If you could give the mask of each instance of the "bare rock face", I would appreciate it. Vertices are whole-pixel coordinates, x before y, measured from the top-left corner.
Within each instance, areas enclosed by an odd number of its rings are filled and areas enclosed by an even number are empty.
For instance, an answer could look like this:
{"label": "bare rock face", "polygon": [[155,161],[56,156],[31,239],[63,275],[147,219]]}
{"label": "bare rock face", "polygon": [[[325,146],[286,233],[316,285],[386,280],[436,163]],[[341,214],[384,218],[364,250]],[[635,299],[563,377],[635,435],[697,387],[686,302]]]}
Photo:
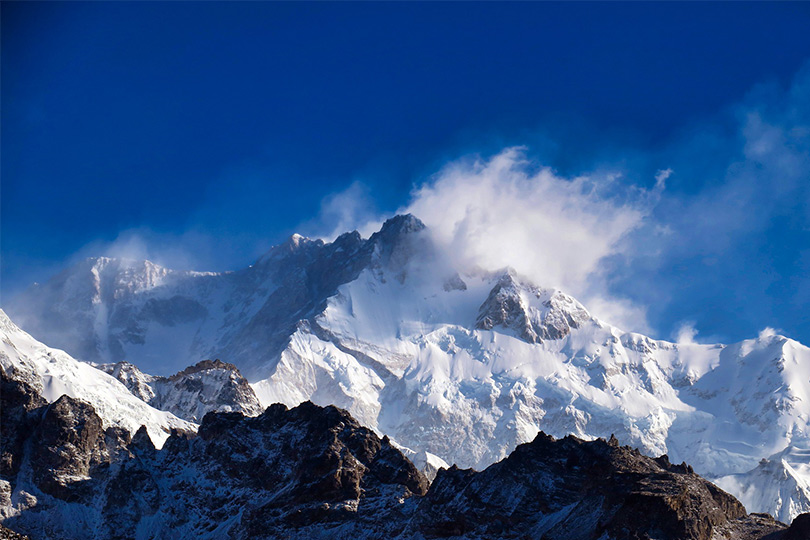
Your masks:
{"label": "bare rock face", "polygon": [[150,403],[155,397],[155,391],[152,385],[158,378],[144,373],[133,364],[125,361],[121,361],[113,364],[102,364],[95,366],[114,377],[125,385],[133,395],[145,402]]}
{"label": "bare rock face", "polygon": [[810,538],[810,513],[804,513],[795,518],[786,532],[782,540],[805,540]]}
{"label": "bare rock face", "polygon": [[33,436],[30,456],[34,482],[45,493],[66,501],[79,501],[89,496],[94,486],[99,471],[108,468],[111,462],[111,450],[130,439],[125,432],[110,428],[105,432],[100,419],[91,405],[64,395],[46,408]]}
{"label": "bare rock face", "polygon": [[[808,520],[802,515],[790,528],[764,515],[749,515],[737,500],[695,474],[687,464],[673,465],[665,456],[652,460],[612,439],[587,442],[573,437],[556,440],[540,432],[533,442],[519,446],[508,458],[482,471],[440,468],[433,485],[385,438],[358,424],[346,411],[332,406],[323,408],[306,402],[290,410],[277,403],[255,418],[232,412],[205,414],[197,434],[174,432],[158,451],[142,428],[132,439],[113,428],[104,431],[92,406],[64,396],[53,403],[28,410],[31,431],[7,450],[18,469],[5,468],[0,482],[12,489],[0,501],[0,514],[4,526],[39,539],[127,539],[137,534],[154,538],[422,539],[427,538],[534,538],[568,540],[710,540],[724,538],[744,540],[789,540],[806,537]],[[39,404],[36,395],[24,398],[32,389],[16,381],[4,380],[3,410],[14,410],[14,403]]]}
{"label": "bare rock face", "polygon": [[[151,531],[147,536],[166,538],[277,538],[291,532],[296,538],[310,538],[313,532],[338,527],[349,537],[349,531],[370,528],[386,536],[405,527],[405,513],[411,497],[425,495],[429,484],[424,476],[390,442],[358,424],[347,412],[333,407],[321,408],[307,402],[291,410],[277,404],[256,417],[246,417],[239,413],[207,413],[197,434],[173,432],[160,451],[155,449],[144,429],[131,439],[112,429],[103,432],[100,419],[90,405],[65,396],[32,412],[33,430],[13,452],[12,461],[22,464],[14,474],[11,470],[1,478],[12,490],[0,509],[4,525],[39,538],[132,538],[136,529]],[[24,490],[33,502],[28,507],[12,503]],[[14,392],[3,392],[3,411],[8,397],[18,400]]]}
{"label": "bare rock face", "polygon": [[0,368],[0,396],[2,396],[2,408],[0,408],[0,424],[2,428],[2,437],[0,437],[0,476],[15,476],[19,470],[24,443],[36,425],[37,419],[33,416],[35,411],[47,405],[47,401],[39,395],[37,391],[25,382],[12,380]]}

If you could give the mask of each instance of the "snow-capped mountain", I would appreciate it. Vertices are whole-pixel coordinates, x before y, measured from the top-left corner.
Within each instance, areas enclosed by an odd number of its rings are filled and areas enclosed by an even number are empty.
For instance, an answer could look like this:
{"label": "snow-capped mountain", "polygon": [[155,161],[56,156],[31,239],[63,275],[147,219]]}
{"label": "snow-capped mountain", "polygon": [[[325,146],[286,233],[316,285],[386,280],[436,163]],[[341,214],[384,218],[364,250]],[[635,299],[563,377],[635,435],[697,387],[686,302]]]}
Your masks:
{"label": "snow-capped mountain", "polygon": [[168,412],[153,408],[131,394],[121,382],[86,363],[77,361],[61,350],[50,348],[37,341],[18,327],[0,309],[0,366],[5,377],[23,382],[32,388],[48,402],[54,402],[64,395],[90,403],[100,418],[104,428],[117,427],[133,434],[144,425],[150,437],[157,446],[161,446],[173,429],[196,431],[196,424],[185,421]]}
{"label": "snow-capped mountain", "polygon": [[136,396],[155,408],[172,413],[179,417],[198,424],[207,412],[215,411],[224,412],[239,412],[248,416],[256,416],[262,412],[262,407],[252,388],[236,367],[217,359],[201,361],[169,377],[153,376],[142,372],[134,365],[128,362],[119,362],[115,364],[101,364],[96,367],[118,379]]}
{"label": "snow-capped mountain", "polygon": [[[671,343],[624,331],[591,316],[586,307],[561,291],[541,288],[508,268],[498,272],[457,268],[432,244],[429,232],[414,216],[396,216],[367,240],[355,232],[344,234],[331,243],[294,236],[244,270],[220,274],[170,271],[145,262],[92,258],[18,297],[8,309],[34,336],[64,348],[81,359],[103,362],[130,361],[146,371],[164,375],[205,358],[223,358],[246,374],[263,405],[280,402],[292,407],[307,400],[348,409],[359,421],[413,451],[437,456],[446,462],[481,469],[501,459],[542,430],[560,438],[570,434],[587,439],[612,435],[652,456],[667,453],[673,461],[689,461],[699,473],[713,477],[743,474],[756,468],[761,460],[791,447],[805,448],[810,440],[810,348],[771,332],[730,346]],[[810,509],[801,497],[776,500],[774,493],[763,498],[747,498],[752,510],[794,515]],[[798,479],[809,482],[806,470],[793,467]],[[740,497],[746,484],[739,482],[729,488]]]}
{"label": "snow-capped mountain", "polygon": [[770,514],[782,521],[788,522],[810,506],[810,450],[791,445],[780,452],[762,461],[752,470],[745,473],[730,475],[712,480],[721,488],[735,493],[747,508],[757,508]]}

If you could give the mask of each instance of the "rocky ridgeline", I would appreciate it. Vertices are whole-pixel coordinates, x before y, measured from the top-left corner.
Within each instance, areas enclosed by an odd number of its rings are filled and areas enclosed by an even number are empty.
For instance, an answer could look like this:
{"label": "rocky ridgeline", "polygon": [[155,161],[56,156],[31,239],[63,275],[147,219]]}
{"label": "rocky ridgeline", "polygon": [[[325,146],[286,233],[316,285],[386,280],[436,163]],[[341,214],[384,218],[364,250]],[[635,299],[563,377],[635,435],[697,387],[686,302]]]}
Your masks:
{"label": "rocky ridgeline", "polygon": [[[51,347],[34,346],[39,375],[48,375],[53,346],[85,361],[102,363],[142,401],[197,424],[208,410],[233,410],[249,415],[261,412],[245,381],[232,369],[215,368],[158,379],[139,372],[167,375],[205,358],[224,358],[239,368],[264,406],[279,402],[291,407],[305,401],[344,408],[365,425],[429,460],[482,469],[505,458],[519,444],[533,440],[539,428],[559,438],[571,433],[585,439],[614,435],[650,456],[667,453],[676,461],[686,461],[753,509],[786,521],[810,509],[810,399],[810,380],[803,371],[810,359],[810,348],[771,332],[734,344],[671,343],[623,330],[593,316],[576,299],[490,261],[485,270],[461,263],[454,251],[434,242],[444,231],[430,231],[413,215],[390,218],[367,240],[356,232],[345,233],[330,243],[294,235],[246,268],[222,273],[175,271],[148,262],[100,257],[84,260],[6,304],[17,323]],[[90,400],[103,420],[135,430],[143,422],[125,413],[137,405],[116,406],[117,390],[104,383],[105,395],[87,396],[93,386],[81,381],[68,394]],[[160,428],[177,421],[149,410],[151,437],[162,440]],[[765,457],[771,465],[758,466]]]}
{"label": "rocky ridgeline", "polygon": [[528,343],[540,343],[544,341],[561,339],[592,318],[582,305],[572,298],[558,291],[541,289],[530,285],[521,284],[520,279],[512,269],[507,269],[503,276],[499,279],[480,308],[476,321],[475,328],[489,331],[497,327],[513,330],[518,337]]}
{"label": "rocky ridgeline", "polygon": [[167,411],[190,422],[199,423],[205,414],[210,411],[227,412],[239,412],[247,416],[255,416],[262,412],[262,407],[251,386],[234,365],[216,359],[201,361],[169,377],[153,376],[142,372],[134,365],[128,362],[120,362],[113,364],[102,364],[97,367],[121,381],[131,393],[156,409]]}
{"label": "rocky ridgeline", "polygon": [[47,405],[33,388],[2,375],[2,480],[0,484],[0,513],[4,526],[35,538],[148,538],[411,538],[684,539],[707,540],[720,538],[785,540],[807,537],[809,516],[798,517],[790,529],[766,515],[749,515],[737,500],[695,474],[687,464],[672,465],[665,456],[653,460],[612,440],[583,441],[571,436],[558,441],[540,432],[533,442],[519,446],[509,457],[481,472],[453,468],[440,470],[432,485],[390,442],[358,424],[346,411],[333,407],[320,408],[308,402],[292,409],[276,404],[254,418],[235,412],[205,414],[197,434],[174,432],[161,450],[156,450],[143,429],[130,438],[125,430],[105,428],[90,405],[65,396]]}
{"label": "rocky ridgeline", "polygon": [[30,537],[15,532],[1,525],[0,526],[0,540],[30,540]]}

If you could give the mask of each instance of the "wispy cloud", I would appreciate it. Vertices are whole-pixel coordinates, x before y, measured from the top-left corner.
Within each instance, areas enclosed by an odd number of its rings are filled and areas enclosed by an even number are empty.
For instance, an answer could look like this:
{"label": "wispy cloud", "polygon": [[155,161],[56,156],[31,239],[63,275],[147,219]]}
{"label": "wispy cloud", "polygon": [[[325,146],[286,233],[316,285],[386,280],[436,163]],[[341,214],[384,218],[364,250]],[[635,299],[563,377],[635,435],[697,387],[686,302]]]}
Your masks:
{"label": "wispy cloud", "polygon": [[319,215],[315,219],[304,222],[300,225],[300,229],[308,235],[320,237],[326,241],[331,241],[341,234],[357,229],[364,236],[368,236],[379,228],[378,226],[385,218],[377,209],[370,187],[366,184],[356,180],[345,189],[332,194],[322,200]]}
{"label": "wispy cloud", "polygon": [[610,277],[611,289],[649,307],[653,325],[666,335],[679,320],[693,320],[703,334],[718,334],[725,338],[741,338],[768,324],[776,324],[790,332],[810,332],[810,325],[795,293],[808,286],[801,255],[810,243],[810,65],[786,87],[773,83],[754,88],[742,102],[734,105],[711,122],[700,123],[660,151],[647,158],[673,171],[666,180],[667,190],[642,226],[632,232],[628,241],[632,246],[617,263]]}
{"label": "wispy cloud", "polygon": [[[791,331],[810,331],[801,303],[810,295],[806,272],[810,239],[810,65],[785,88],[774,82],[754,88],[745,99],[703,122],[695,123],[667,144],[654,148],[626,148],[620,153],[633,159],[617,159],[607,166],[583,162],[578,173],[567,177],[531,157],[531,150],[510,147],[487,159],[474,155],[453,161],[413,190],[411,201],[398,210],[414,213],[430,226],[436,239],[460,266],[480,266],[491,269],[511,265],[543,286],[558,286],[582,300],[599,317],[630,330],[651,331],[658,336],[692,340],[697,334],[740,339],[771,323]],[[349,209],[334,220],[347,229],[379,224],[377,218],[365,222],[356,210],[370,194],[365,190],[362,197],[334,197]]]}
{"label": "wispy cloud", "polygon": [[[768,324],[810,337],[810,325],[805,308],[810,290],[810,85],[810,65],[788,85],[765,84],[753,89],[745,99],[706,121],[693,123],[670,142],[653,148],[617,147],[614,140],[604,145],[619,155],[614,161],[601,152],[596,159],[580,158],[578,168],[566,163],[565,174],[554,168],[554,159],[536,160],[531,148],[511,147],[484,157],[474,153],[449,162],[430,178],[418,180],[409,198],[398,211],[414,213],[429,225],[437,241],[458,266],[495,269],[510,265],[542,286],[558,287],[580,298],[596,316],[629,330],[648,331],[660,337],[693,340],[697,334],[725,339],[748,337]],[[147,258],[172,267],[220,270],[246,265],[273,241],[261,233],[267,226],[266,202],[254,196],[271,176],[261,173],[235,192],[226,181],[216,187],[182,233],[164,233],[145,228],[125,229],[116,239],[91,243],[76,256],[107,255]],[[391,212],[380,208],[373,178],[365,182],[356,181],[323,199],[315,216],[299,223],[298,231],[328,239],[355,228],[368,237]],[[230,217],[235,211],[251,215],[250,230],[231,228]]]}
{"label": "wispy cloud", "polygon": [[[586,301],[591,299],[591,309],[612,316],[616,324],[631,324],[635,328],[646,328],[642,309],[617,300],[603,290],[596,291],[594,284],[602,279],[600,261],[609,256],[621,253],[627,248],[621,241],[630,231],[639,226],[649,210],[646,197],[640,197],[641,191],[624,189],[615,175],[594,173],[564,179],[549,168],[540,166],[527,158],[524,148],[510,148],[488,159],[466,158],[449,164],[427,183],[416,190],[406,210],[421,218],[429,227],[436,241],[454,260],[458,267],[494,270],[510,266],[542,286],[560,288]],[[636,321],[624,320],[631,315]]]}

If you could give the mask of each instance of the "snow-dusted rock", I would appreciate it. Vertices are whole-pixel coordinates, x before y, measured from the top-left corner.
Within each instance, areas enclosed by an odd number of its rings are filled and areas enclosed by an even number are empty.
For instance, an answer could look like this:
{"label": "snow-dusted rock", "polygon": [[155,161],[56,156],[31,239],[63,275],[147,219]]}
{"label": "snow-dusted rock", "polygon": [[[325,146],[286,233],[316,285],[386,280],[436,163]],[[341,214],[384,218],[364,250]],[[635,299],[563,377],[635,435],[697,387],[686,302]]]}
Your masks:
{"label": "snow-dusted rock", "polygon": [[[666,453],[674,460],[690,462],[699,473],[713,477],[746,473],[787,446],[810,447],[810,348],[771,332],[733,345],[672,343],[624,331],[590,315],[585,307],[562,291],[544,289],[507,268],[500,272],[466,271],[455,267],[431,244],[429,232],[414,216],[396,216],[367,240],[348,232],[331,243],[294,236],[245,269],[221,275],[170,271],[148,263],[93,258],[22,295],[9,307],[38,338],[65,348],[80,358],[102,362],[132,361],[145,371],[165,376],[205,358],[227,358],[247,376],[264,407],[279,401],[291,407],[305,401],[346,408],[361,422],[413,451],[433,454],[446,462],[481,469],[505,457],[519,444],[532,440],[540,429],[559,438],[571,434],[586,439],[614,435],[651,456]],[[775,511],[774,500],[752,499],[752,511]],[[794,516],[805,504],[798,500],[778,503]],[[806,471],[794,468],[800,480],[810,482]]]}
{"label": "snow-dusted rock", "polygon": [[0,521],[6,526],[42,539],[295,539],[331,538],[336,540],[453,538],[466,539],[541,537],[619,540],[654,538],[677,540],[714,540],[722,537],[743,540],[789,540],[802,533],[802,521],[791,529],[767,516],[748,515],[738,501],[694,473],[688,465],[672,465],[666,457],[651,459],[611,439],[588,442],[571,437],[558,441],[540,432],[531,443],[520,445],[508,458],[480,472],[456,468],[440,469],[432,486],[390,441],[359,425],[348,412],[331,406],[323,409],[307,401],[291,410],[278,403],[252,419],[237,413],[207,413],[197,434],[173,433],[160,451],[153,447],[144,429],[131,438],[125,430],[104,427],[90,404],[65,396],[47,406],[31,387],[0,374],[4,441],[7,429],[24,439],[10,450],[17,470],[0,469]]}
{"label": "snow-dusted rock", "polygon": [[760,462],[757,467],[747,472],[725,476],[712,480],[725,491],[734,492],[747,508],[756,508],[766,512],[785,522],[789,522],[800,513],[810,512],[810,450],[790,446],[784,450]]}
{"label": "snow-dusted rock", "polygon": [[170,412],[179,417],[198,424],[205,414],[212,411],[225,412],[239,412],[248,416],[256,416],[262,412],[262,407],[251,386],[235,366],[218,360],[201,361],[169,377],[162,377],[145,374],[130,362],[121,362],[114,364],[103,364],[95,366],[120,380],[133,394],[155,408]]}
{"label": "snow-dusted rock", "polygon": [[49,402],[54,402],[64,395],[87,402],[93,406],[104,427],[119,427],[133,434],[144,425],[156,445],[162,445],[173,429],[196,431],[196,424],[185,421],[170,413],[153,408],[134,396],[121,382],[88,364],[77,361],[62,351],[45,346],[20,329],[0,309],[0,367],[6,377],[22,381],[34,389]]}

